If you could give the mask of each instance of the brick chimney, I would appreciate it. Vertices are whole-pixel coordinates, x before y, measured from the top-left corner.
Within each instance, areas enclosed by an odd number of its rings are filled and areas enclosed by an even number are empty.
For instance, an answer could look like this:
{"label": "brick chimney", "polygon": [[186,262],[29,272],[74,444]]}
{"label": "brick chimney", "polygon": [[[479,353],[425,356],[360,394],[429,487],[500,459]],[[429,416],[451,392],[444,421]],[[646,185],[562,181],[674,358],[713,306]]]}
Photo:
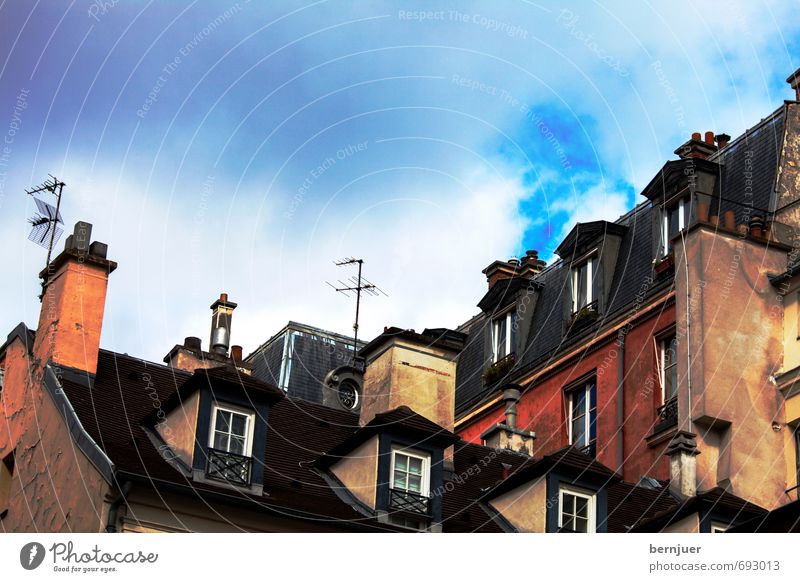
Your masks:
{"label": "brick chimney", "polygon": [[495,260],[481,272],[486,275],[489,289],[491,289],[498,280],[519,276],[527,278],[531,278],[540,272],[545,266],[545,262],[538,258],[538,251],[534,250],[529,250],[523,258],[521,262],[515,256],[506,261]]}
{"label": "brick chimney", "polygon": [[674,153],[682,159],[691,158],[697,158],[706,159],[718,150],[718,146],[715,143],[715,134],[708,130],[703,138],[699,132],[693,133],[690,139],[675,150]]}
{"label": "brick chimney", "polygon": [[520,430],[517,425],[517,405],[520,399],[521,393],[518,386],[510,384],[503,389],[503,400],[505,404],[505,421],[491,426],[480,435],[485,445],[497,449],[505,449],[529,456],[533,455],[533,442],[536,437],[535,433],[525,430]]}
{"label": "brick chimney", "polygon": [[800,67],[785,80],[791,87],[795,92],[795,100],[800,101]]}
{"label": "brick chimney", "polygon": [[34,355],[44,364],[48,362],[85,371],[91,374],[96,374],[99,348],[109,274],[116,269],[117,264],[107,259],[107,244],[91,241],[92,224],[81,221],[75,225],[73,234],[67,238],[64,251],[53,260],[39,275],[42,280],[42,306],[34,346]]}

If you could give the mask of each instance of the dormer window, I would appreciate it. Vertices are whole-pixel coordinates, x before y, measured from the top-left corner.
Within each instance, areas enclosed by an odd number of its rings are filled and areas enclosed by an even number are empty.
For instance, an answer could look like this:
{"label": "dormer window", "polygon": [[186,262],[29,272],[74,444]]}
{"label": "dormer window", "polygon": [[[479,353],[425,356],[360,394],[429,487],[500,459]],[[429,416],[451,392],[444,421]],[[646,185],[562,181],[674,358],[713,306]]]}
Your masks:
{"label": "dormer window", "polygon": [[517,328],[517,313],[516,309],[511,309],[502,315],[494,319],[492,323],[492,340],[493,362],[498,362],[515,351],[516,336]]}
{"label": "dormer window", "polygon": [[251,479],[253,436],[255,421],[255,414],[250,411],[219,403],[214,403],[212,411],[207,473],[208,477],[240,485],[249,486]]}
{"label": "dormer window", "polygon": [[589,492],[562,485],[559,489],[559,504],[558,523],[559,531],[568,532],[587,533],[595,531],[595,495]]}
{"label": "dormer window", "polygon": [[394,511],[406,512],[416,514],[428,515],[430,511],[430,472],[431,458],[429,454],[402,448],[393,448],[391,460],[390,509]]}
{"label": "dormer window", "polygon": [[688,223],[689,209],[689,198],[683,198],[664,207],[662,214],[662,226],[661,255],[666,256],[672,252],[671,240],[681,231],[685,229]]}
{"label": "dormer window", "polygon": [[572,312],[575,314],[586,308],[591,308],[594,304],[597,298],[593,296],[593,277],[596,273],[597,259],[592,256],[573,265],[571,274],[572,278]]}

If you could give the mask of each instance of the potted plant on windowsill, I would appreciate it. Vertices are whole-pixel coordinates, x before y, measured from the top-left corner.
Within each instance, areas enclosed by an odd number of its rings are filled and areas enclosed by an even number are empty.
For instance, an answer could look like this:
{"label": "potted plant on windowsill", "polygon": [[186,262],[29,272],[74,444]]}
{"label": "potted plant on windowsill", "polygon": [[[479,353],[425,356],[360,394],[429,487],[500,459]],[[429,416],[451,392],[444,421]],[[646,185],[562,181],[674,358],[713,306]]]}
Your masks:
{"label": "potted plant on windowsill", "polygon": [[577,329],[596,320],[598,316],[598,314],[593,303],[582,308],[573,315],[572,323],[572,327]]}
{"label": "potted plant on windowsill", "polygon": [[505,376],[515,364],[515,357],[513,353],[511,353],[488,367],[482,374],[482,378],[487,386],[494,383]]}

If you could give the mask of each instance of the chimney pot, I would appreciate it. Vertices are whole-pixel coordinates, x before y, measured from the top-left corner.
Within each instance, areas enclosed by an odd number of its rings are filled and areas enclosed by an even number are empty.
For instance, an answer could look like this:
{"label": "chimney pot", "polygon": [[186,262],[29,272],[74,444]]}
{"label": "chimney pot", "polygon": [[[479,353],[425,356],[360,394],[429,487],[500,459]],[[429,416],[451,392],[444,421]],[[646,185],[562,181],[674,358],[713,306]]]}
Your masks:
{"label": "chimney pot", "polygon": [[228,294],[226,293],[221,293],[220,296],[219,300],[223,302],[227,302],[228,300]]}
{"label": "chimney pot", "polygon": [[721,149],[727,146],[730,141],[731,137],[729,134],[721,133],[716,135],[715,139],[720,150]]}
{"label": "chimney pot", "polygon": [[197,337],[193,336],[189,336],[185,338],[184,344],[184,348],[185,347],[192,350],[201,351],[201,339]]}
{"label": "chimney pot", "polygon": [[231,346],[231,359],[236,363],[240,363],[243,358],[243,351],[242,346],[238,345]]}
{"label": "chimney pot", "polygon": [[691,139],[693,140],[700,141],[702,137],[700,132],[694,132],[693,134],[692,132]]}
{"label": "chimney pot", "polygon": [[101,258],[106,258],[107,256],[108,245],[99,241],[95,241],[90,244],[89,249],[90,255]]}
{"label": "chimney pot", "polygon": [[708,132],[705,132],[705,142],[708,144],[712,145],[715,143],[715,139],[714,132],[710,131],[706,131]]}

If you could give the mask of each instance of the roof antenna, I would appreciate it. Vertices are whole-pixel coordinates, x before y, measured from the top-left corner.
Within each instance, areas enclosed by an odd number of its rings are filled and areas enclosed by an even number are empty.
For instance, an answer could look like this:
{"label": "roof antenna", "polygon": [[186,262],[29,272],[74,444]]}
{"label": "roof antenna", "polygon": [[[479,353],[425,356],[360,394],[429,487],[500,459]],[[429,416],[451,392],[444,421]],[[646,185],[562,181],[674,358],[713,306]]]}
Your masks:
{"label": "roof antenna", "polygon": [[364,260],[350,257],[338,261],[334,261],[335,266],[343,266],[357,264],[358,268],[357,275],[351,277],[345,282],[338,280],[340,288],[328,282],[325,282],[335,290],[349,297],[351,292],[355,294],[356,300],[356,306],[355,321],[353,325],[354,334],[353,355],[353,363],[356,359],[359,323],[360,302],[362,291],[372,296],[387,295],[386,293],[374,284],[362,277],[362,269]]}
{"label": "roof antenna", "polygon": [[[63,228],[57,226],[64,223],[60,213],[61,196],[65,183],[48,173],[49,179],[37,187],[25,190],[27,194],[32,196],[37,206],[37,213],[27,221],[33,226],[27,239],[48,250],[45,268],[49,265],[53,248],[63,233]],[[46,202],[33,196],[42,192],[48,192],[55,196],[56,202],[55,208]]]}

